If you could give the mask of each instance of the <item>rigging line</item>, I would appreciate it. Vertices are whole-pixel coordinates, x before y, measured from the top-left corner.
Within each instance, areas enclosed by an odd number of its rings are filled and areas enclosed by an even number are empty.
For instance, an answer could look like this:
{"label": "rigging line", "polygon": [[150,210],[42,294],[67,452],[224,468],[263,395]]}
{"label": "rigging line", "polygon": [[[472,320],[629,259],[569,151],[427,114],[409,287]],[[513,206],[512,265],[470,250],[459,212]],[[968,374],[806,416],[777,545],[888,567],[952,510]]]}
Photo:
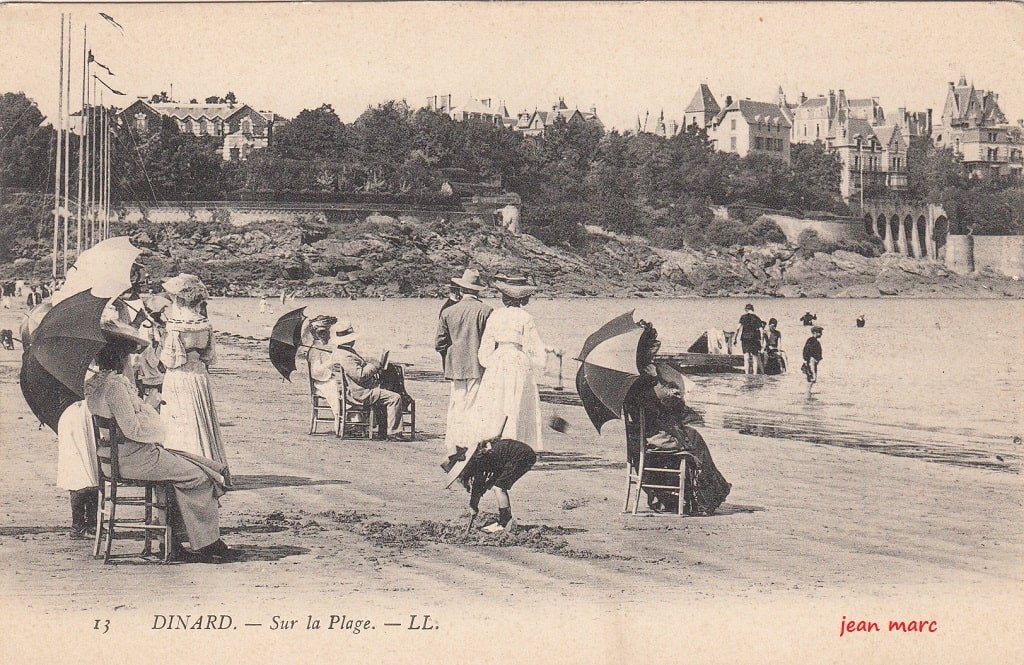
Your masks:
{"label": "rigging line", "polygon": [[[126,130],[134,145],[138,160],[141,167],[141,172],[148,182],[152,196],[152,201],[154,205],[158,205],[158,201],[155,194],[155,191],[150,180],[143,161],[137,143],[135,142],[131,127]],[[118,140],[125,149],[129,149],[129,147],[118,134]]]}
{"label": "rigging line", "polygon": [[137,141],[135,140],[134,133],[131,128],[128,128],[128,133],[135,148],[135,151],[150,189],[154,203],[157,204],[157,199],[155,189],[149,176],[148,171],[145,166]]}

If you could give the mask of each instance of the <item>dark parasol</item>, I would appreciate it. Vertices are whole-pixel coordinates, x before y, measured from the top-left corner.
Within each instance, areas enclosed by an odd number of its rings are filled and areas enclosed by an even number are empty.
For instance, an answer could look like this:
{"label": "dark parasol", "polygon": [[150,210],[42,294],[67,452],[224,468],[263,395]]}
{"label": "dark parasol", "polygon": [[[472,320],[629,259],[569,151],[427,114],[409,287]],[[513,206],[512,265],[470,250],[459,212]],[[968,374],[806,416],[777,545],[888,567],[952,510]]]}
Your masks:
{"label": "dark parasol", "polygon": [[302,345],[302,334],[303,324],[306,318],[304,314],[305,306],[287,313],[280,317],[273,327],[269,343],[269,357],[273,365],[286,380],[290,381],[290,374],[296,370],[295,358],[298,348]]}
{"label": "dark parasol", "polygon": [[20,382],[24,398],[37,418],[56,432],[59,419],[64,410],[76,401],[83,399],[85,375],[96,353],[108,342],[101,328],[101,316],[110,298],[99,298],[86,291],[60,302],[47,312],[34,332],[32,343],[23,355]]}
{"label": "dark parasol", "polygon": [[608,322],[588,337],[577,359],[582,363],[576,378],[576,387],[584,407],[592,422],[599,432],[604,423],[621,417],[624,401],[629,390],[639,377],[636,361],[637,348],[643,328],[636,323],[633,317],[633,311],[629,311]]}

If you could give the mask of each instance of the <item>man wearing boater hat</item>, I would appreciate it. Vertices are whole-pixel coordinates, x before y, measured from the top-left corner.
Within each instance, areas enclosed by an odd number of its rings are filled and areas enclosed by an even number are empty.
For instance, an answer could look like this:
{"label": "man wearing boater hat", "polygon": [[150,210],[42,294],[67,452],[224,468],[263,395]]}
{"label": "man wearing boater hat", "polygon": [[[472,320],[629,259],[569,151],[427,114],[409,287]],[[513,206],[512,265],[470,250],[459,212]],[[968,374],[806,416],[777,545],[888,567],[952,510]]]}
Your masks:
{"label": "man wearing boater hat", "polygon": [[406,436],[401,432],[402,395],[381,387],[382,366],[380,361],[364,359],[354,348],[355,341],[358,337],[350,322],[334,324],[331,342],[336,346],[331,359],[336,371],[343,371],[348,381],[347,395],[352,401],[361,405],[383,404],[386,409],[387,419],[387,439],[392,440],[406,440]]}
{"label": "man wearing boater hat", "polygon": [[477,424],[472,413],[483,372],[478,357],[481,340],[487,320],[491,313],[491,307],[480,301],[479,296],[484,287],[477,269],[466,269],[461,277],[454,278],[450,281],[462,294],[459,301],[443,310],[439,318],[435,348],[444,357],[444,375],[451,385],[445,440],[446,453],[450,455],[455,453],[458,446],[468,447],[476,437]]}

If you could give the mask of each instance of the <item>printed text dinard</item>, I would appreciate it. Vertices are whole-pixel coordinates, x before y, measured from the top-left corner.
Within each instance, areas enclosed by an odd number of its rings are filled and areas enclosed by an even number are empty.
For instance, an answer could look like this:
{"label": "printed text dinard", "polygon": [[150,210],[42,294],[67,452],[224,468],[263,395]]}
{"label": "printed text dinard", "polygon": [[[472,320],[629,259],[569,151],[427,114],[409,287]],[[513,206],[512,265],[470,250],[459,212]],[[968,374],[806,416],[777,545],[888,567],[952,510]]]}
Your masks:
{"label": "printed text dinard", "polygon": [[436,630],[440,627],[430,614],[411,614],[399,621],[376,622],[366,618],[358,618],[343,614],[331,614],[318,616],[308,615],[298,618],[275,615],[267,621],[245,622],[240,624],[232,615],[220,614],[197,615],[155,614],[152,630],[228,630],[242,628],[261,628],[273,630],[333,630],[350,632],[355,635],[365,631],[375,630],[379,627],[410,630]]}

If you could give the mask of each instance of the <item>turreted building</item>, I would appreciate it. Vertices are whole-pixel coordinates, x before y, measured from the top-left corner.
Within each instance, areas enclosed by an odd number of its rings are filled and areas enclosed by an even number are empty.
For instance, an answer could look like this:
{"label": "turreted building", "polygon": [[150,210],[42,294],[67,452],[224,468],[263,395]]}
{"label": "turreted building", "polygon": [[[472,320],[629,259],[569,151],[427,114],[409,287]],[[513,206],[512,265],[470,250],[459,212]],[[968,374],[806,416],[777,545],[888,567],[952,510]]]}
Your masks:
{"label": "turreted building", "polygon": [[940,124],[933,128],[934,143],[938,147],[948,147],[961,156],[966,167],[974,177],[996,176],[1020,178],[1024,164],[1022,153],[1024,146],[1021,124],[1010,124],[998,103],[998,93],[977,89],[962,76],[957,84],[949,83]]}

